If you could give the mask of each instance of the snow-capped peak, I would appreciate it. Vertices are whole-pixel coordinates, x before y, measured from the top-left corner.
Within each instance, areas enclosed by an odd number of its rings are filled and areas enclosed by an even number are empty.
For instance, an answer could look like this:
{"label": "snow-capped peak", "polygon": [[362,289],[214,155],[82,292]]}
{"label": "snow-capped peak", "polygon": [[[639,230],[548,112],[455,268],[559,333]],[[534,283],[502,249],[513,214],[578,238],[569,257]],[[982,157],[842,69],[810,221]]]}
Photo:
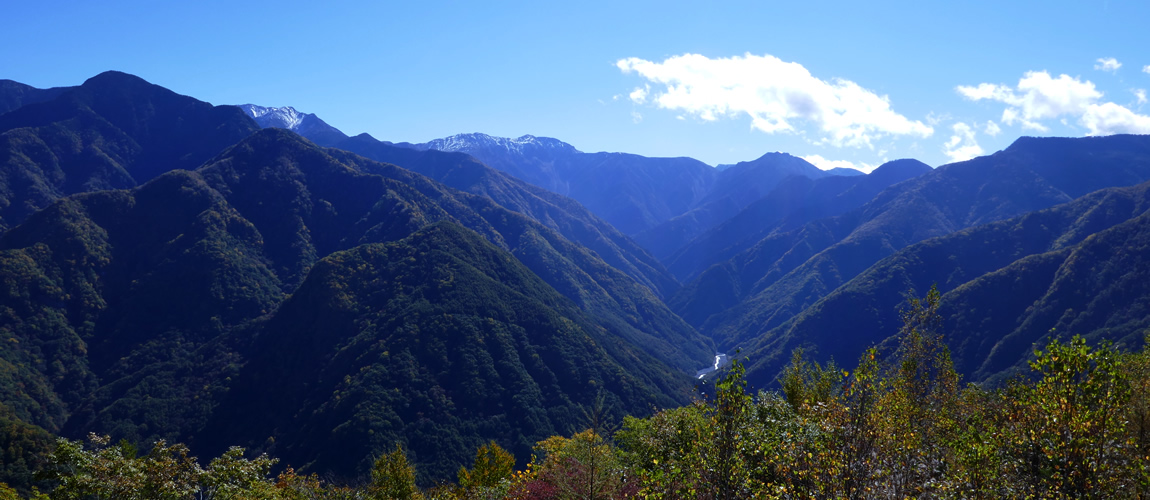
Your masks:
{"label": "snow-capped peak", "polygon": [[428,149],[456,152],[472,152],[483,149],[495,148],[504,149],[510,152],[523,153],[527,150],[578,153],[579,151],[569,144],[552,138],[524,135],[515,139],[510,138],[496,137],[480,133],[469,133],[467,134],[459,134],[444,138],[433,140],[423,145]]}
{"label": "snow-capped peak", "polygon": [[263,127],[270,127],[283,128],[291,130],[297,129],[307,115],[299,112],[291,106],[277,107],[267,107],[250,104],[244,104],[239,106],[246,113],[254,119]]}
{"label": "snow-capped peak", "polygon": [[343,140],[347,139],[347,135],[318,118],[315,114],[301,112],[290,106],[278,107],[267,107],[250,104],[238,105],[244,112],[254,119],[261,128],[280,128],[290,130],[322,146],[329,147],[335,146]]}

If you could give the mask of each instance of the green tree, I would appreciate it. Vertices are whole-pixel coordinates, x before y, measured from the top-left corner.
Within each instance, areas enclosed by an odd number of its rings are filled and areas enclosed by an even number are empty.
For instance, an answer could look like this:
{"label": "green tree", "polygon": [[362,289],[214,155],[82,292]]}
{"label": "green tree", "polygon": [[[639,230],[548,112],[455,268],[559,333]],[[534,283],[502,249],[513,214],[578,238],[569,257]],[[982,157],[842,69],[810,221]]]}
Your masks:
{"label": "green tree", "polygon": [[646,498],[672,499],[696,497],[701,483],[702,461],[711,432],[705,404],[699,400],[690,405],[661,411],[648,418],[625,417],[622,429],[616,433],[615,439],[623,451],[622,456],[629,471],[642,482],[642,495]]}
{"label": "green tree", "polygon": [[201,471],[194,458],[188,455],[188,448],[181,444],[169,445],[163,440],[157,442],[147,456],[136,458],[134,448],[123,446],[108,446],[109,437],[89,434],[93,449],[85,450],[82,443],[61,438],[57,442],[57,447],[48,458],[48,467],[43,474],[44,478],[59,484],[50,494],[52,499],[138,499],[177,500],[187,498],[199,490],[198,482]]}
{"label": "green tree", "polygon": [[1109,498],[1121,491],[1123,473],[1128,467],[1125,409],[1131,394],[1128,376],[1123,366],[1123,357],[1108,343],[1091,350],[1082,337],[1075,336],[1066,344],[1053,340],[1044,351],[1036,352],[1036,358],[1029,366],[1042,377],[1025,396],[1032,413],[1025,416],[1022,436],[1027,453],[1024,457],[1027,468],[1021,471],[1030,478],[1040,496],[1065,496],[1073,498]]}
{"label": "green tree", "polygon": [[369,492],[373,498],[380,500],[422,500],[423,497],[415,483],[415,468],[410,465],[402,446],[397,444],[396,449],[392,452],[377,459],[374,463],[371,473],[371,483],[369,487]]}
{"label": "green tree", "polygon": [[956,427],[959,376],[955,370],[941,331],[942,320],[938,310],[941,296],[936,286],[932,286],[924,298],[910,297],[908,308],[901,313],[903,325],[899,333],[899,347],[895,354],[893,371],[882,383],[880,401],[883,411],[875,414],[881,437],[880,467],[886,473],[881,485],[888,495],[899,498],[917,496],[929,493],[929,485],[938,483],[946,467],[947,443]]}
{"label": "green tree", "polygon": [[593,430],[589,429],[569,437],[554,436],[538,443],[536,449],[543,459],[531,465],[538,479],[550,488],[536,488],[553,490],[555,498],[563,499],[602,500],[629,497],[636,487],[629,479],[620,455]]}
{"label": "green tree", "polygon": [[824,369],[819,363],[804,358],[805,351],[801,348],[793,350],[791,364],[786,367],[780,377],[780,382],[784,396],[789,404],[797,411],[835,400],[841,393],[844,374],[831,360]]}
{"label": "green tree", "polygon": [[1144,341],[1144,346],[1141,352],[1125,356],[1123,363],[1126,368],[1124,372],[1129,376],[1130,399],[1125,408],[1126,431],[1128,450],[1128,455],[1132,458],[1129,470],[1132,474],[1131,482],[1134,483],[1139,498],[1150,498],[1150,335]]}
{"label": "green tree", "polygon": [[506,492],[511,477],[514,472],[515,460],[513,456],[498,445],[495,441],[491,441],[477,450],[474,464],[471,470],[462,467],[458,474],[459,486],[466,498],[502,498]]}
{"label": "green tree", "polygon": [[703,476],[704,481],[710,488],[712,498],[725,500],[743,498],[747,496],[746,488],[747,474],[745,459],[741,452],[745,429],[748,419],[752,398],[746,391],[745,367],[739,360],[735,359],[726,375],[715,384],[716,392],[713,403],[708,407],[713,447],[704,457],[707,466]]}
{"label": "green tree", "polygon": [[264,454],[251,461],[243,457],[244,449],[239,447],[232,447],[221,456],[213,459],[202,473],[200,479],[202,486],[201,498],[223,500],[238,499],[275,498],[274,483],[267,480],[270,470],[277,461]]}

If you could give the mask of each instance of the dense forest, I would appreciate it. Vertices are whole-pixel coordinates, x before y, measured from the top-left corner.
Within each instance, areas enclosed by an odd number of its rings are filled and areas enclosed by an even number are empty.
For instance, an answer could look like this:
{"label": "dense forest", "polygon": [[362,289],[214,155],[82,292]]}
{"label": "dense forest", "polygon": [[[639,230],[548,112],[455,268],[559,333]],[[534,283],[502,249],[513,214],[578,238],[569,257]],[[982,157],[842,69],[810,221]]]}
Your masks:
{"label": "dense forest", "polygon": [[0,498],[139,498],[380,499],[861,498],[1141,498],[1150,491],[1150,351],[1123,353],[1108,345],[1089,346],[1080,336],[1053,341],[1036,353],[1030,372],[994,390],[962,384],[943,341],[938,292],[933,289],[901,313],[903,324],[892,351],[867,350],[853,371],[811,362],[797,350],[780,378],[781,391],[748,392],[742,363],[738,362],[690,405],[661,411],[647,418],[625,417],[622,422],[608,418],[603,398],[579,418],[586,430],[537,442],[526,466],[516,469],[516,458],[494,441],[478,446],[472,466],[458,469],[457,480],[421,488],[402,444],[375,458],[369,474],[350,482],[334,482],[315,475],[301,475],[266,454],[253,457],[237,446],[207,461],[195,459],[186,445],[157,441],[146,454],[126,441],[111,443],[107,436],[91,434],[86,442],[58,439],[52,452],[32,466],[34,478],[23,493],[0,484]]}

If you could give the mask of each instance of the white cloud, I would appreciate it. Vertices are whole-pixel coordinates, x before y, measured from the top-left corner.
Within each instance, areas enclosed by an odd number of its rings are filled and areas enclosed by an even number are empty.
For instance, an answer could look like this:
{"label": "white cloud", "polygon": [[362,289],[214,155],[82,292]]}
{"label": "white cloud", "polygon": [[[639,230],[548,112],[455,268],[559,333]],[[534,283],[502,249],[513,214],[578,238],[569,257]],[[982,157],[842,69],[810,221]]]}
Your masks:
{"label": "white cloud", "polygon": [[938,125],[939,123],[953,119],[949,113],[942,113],[942,114],[931,112],[926,116],[927,123],[932,126]]}
{"label": "white cloud", "polygon": [[1148,102],[1147,98],[1147,94],[1145,89],[1133,89],[1132,92],[1137,98],[1137,104],[1141,105]]}
{"label": "white cloud", "polygon": [[1024,127],[1044,129],[1036,120],[1056,118],[1063,115],[1081,115],[1089,105],[1102,97],[1102,93],[1097,91],[1093,83],[1088,81],[1084,82],[1064,74],[1053,79],[1048,72],[1027,72],[1019,82],[1016,91],[1008,86],[983,83],[976,87],[962,86],[957,87],[957,91],[966,98],[977,101],[985,99],[1002,102],[1009,105],[1001,120],[1008,125],[1012,125],[1015,121],[1020,121]]}
{"label": "white cloud", "polygon": [[642,122],[643,118],[643,117],[640,113],[636,111],[632,111],[631,114],[633,123],[639,124],[638,123]]}
{"label": "white cloud", "polygon": [[646,99],[650,89],[649,84],[643,88],[637,88],[629,94],[629,98],[634,102],[638,104],[642,104],[646,102]]}
{"label": "white cloud", "polygon": [[981,83],[977,87],[965,86],[958,86],[956,90],[962,95],[968,99],[975,101],[985,99],[1003,101],[1014,96],[1009,86],[985,83]]}
{"label": "white cloud", "polygon": [[749,55],[714,59],[695,54],[686,54],[669,58],[660,63],[636,58],[620,59],[615,65],[625,73],[636,73],[661,88],[649,95],[643,94],[641,103],[649,99],[660,108],[682,111],[708,121],[745,114],[751,117],[753,127],[766,133],[794,133],[799,122],[804,121],[816,124],[825,136],[825,141],[836,146],[871,147],[872,141],[886,135],[910,135],[929,137],[934,130],[920,121],[913,121],[893,111],[887,96],[880,96],[848,80],[834,79],[828,82],[815,77],[799,63],[788,63],[769,55]]}
{"label": "white cloud", "polygon": [[952,129],[954,133],[944,146],[944,154],[950,158],[952,162],[964,161],[983,154],[983,150],[978,144],[975,138],[975,130],[965,123],[960,122],[953,125]]}
{"label": "white cloud", "polygon": [[984,133],[992,137],[994,137],[1001,133],[1001,128],[997,123],[991,120],[986,123],[984,130]]}
{"label": "white cloud", "polygon": [[1001,121],[1008,126],[1018,122],[1023,128],[1045,132],[1049,130],[1040,120],[1059,119],[1064,124],[1068,124],[1067,117],[1077,118],[1079,123],[1088,129],[1087,135],[1105,135],[1117,133],[1150,133],[1150,117],[1138,114],[1113,102],[1100,102],[1103,95],[1092,82],[1063,74],[1056,78],[1051,77],[1046,71],[1032,72],[1025,74],[1015,89],[1008,86],[983,83],[976,87],[960,86],[956,88],[958,93],[971,100],[992,100],[1006,104]]}
{"label": "white cloud", "polygon": [[1148,65],[1143,67],[1142,71],[1146,73],[1150,74],[1150,65]]}
{"label": "white cloud", "polygon": [[1123,65],[1113,57],[1110,58],[1101,58],[1097,59],[1097,63],[1094,67],[1094,69],[1104,71],[1115,72]]}
{"label": "white cloud", "polygon": [[879,166],[863,163],[856,164],[847,160],[830,160],[816,154],[800,157],[822,170],[830,170],[836,168],[848,168],[858,170],[867,173],[869,173]]}
{"label": "white cloud", "polygon": [[1150,134],[1150,116],[1140,115],[1124,107],[1111,102],[1093,106],[1082,116],[1081,121],[1090,131],[1088,135],[1107,135],[1123,133],[1142,134]]}

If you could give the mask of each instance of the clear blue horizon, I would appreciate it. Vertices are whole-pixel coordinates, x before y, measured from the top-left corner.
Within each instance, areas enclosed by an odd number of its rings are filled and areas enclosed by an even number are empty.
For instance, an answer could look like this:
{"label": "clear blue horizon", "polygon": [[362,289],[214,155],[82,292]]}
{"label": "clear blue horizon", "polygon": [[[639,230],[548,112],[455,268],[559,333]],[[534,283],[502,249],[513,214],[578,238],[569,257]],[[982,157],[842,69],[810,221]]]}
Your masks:
{"label": "clear blue horizon", "polygon": [[782,151],[807,158],[822,167],[849,166],[866,169],[896,158],[914,157],[934,166],[1000,150],[1022,135],[1078,136],[1150,132],[1150,59],[1147,29],[1150,7],[1146,2],[967,2],[957,5],[929,2],[736,2],[703,6],[685,2],[583,3],[559,6],[530,3],[251,2],[38,2],[9,4],[0,25],[0,77],[39,87],[76,85],[103,71],[118,70],[214,104],[288,105],[316,115],[350,135],[366,132],[382,140],[420,142],[469,131],[514,138],[525,134],[558,138],[584,151],[621,151],[650,156],[690,156],[713,165],[754,159],[767,152]]}

